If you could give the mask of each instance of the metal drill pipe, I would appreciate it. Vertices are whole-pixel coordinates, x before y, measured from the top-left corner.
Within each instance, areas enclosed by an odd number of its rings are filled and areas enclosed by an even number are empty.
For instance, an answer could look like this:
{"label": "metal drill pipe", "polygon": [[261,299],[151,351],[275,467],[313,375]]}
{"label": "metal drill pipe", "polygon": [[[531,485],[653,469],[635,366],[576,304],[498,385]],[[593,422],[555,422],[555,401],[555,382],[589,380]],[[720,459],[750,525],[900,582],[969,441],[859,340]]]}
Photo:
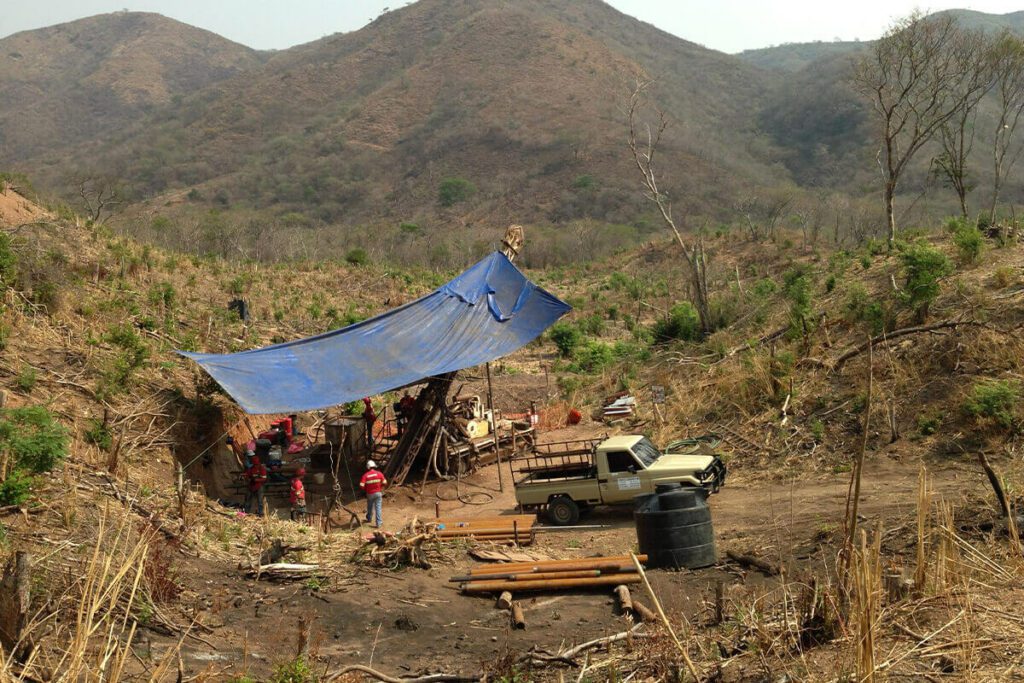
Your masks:
{"label": "metal drill pipe", "polygon": [[599,586],[611,586],[628,583],[640,583],[640,577],[636,574],[611,574],[613,575],[584,578],[539,580],[531,581],[476,581],[463,584],[462,592],[467,594],[488,593],[494,593],[506,590],[518,592],[568,589],[573,588],[585,588]]}
{"label": "metal drill pipe", "polygon": [[[590,569],[602,565],[606,566],[614,564],[619,565],[631,564],[630,558],[619,556],[607,556],[609,557],[578,558],[563,560],[552,560],[529,562],[520,562],[481,566],[471,568],[469,572],[472,575],[498,573],[518,573],[526,571],[557,571],[556,567],[573,566],[577,569]],[[642,554],[639,561],[646,562],[647,556]]]}
{"label": "metal drill pipe", "polygon": [[597,570],[579,570],[577,571],[541,573],[506,574],[492,575],[486,575],[486,577],[479,577],[463,576],[450,578],[449,582],[465,583],[476,580],[500,580],[513,581],[534,580],[568,578],[583,578],[588,577],[601,576],[604,572]]}
{"label": "metal drill pipe", "polygon": [[453,582],[459,581],[490,580],[498,577],[511,576],[535,577],[541,574],[564,574],[581,571],[598,571],[603,574],[626,573],[636,573],[632,565],[624,564],[601,564],[597,565],[582,564],[578,565],[562,565],[557,567],[541,568],[529,570],[498,571],[492,572],[466,575],[465,577],[457,577],[449,580]]}

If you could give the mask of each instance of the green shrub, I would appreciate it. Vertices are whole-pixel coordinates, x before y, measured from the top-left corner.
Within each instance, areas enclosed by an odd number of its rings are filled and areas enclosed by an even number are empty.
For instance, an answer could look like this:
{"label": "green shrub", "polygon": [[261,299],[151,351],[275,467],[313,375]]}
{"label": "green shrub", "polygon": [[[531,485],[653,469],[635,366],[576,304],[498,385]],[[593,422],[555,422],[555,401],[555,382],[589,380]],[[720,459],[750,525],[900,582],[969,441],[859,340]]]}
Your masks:
{"label": "green shrub", "polygon": [[701,336],[701,329],[699,316],[694,306],[689,302],[679,302],[671,308],[667,317],[655,322],[651,330],[656,342],[663,343],[675,340],[698,341]]}
{"label": "green shrub", "polygon": [[176,292],[174,286],[168,282],[161,282],[152,286],[149,291],[148,296],[148,300],[152,305],[161,307],[167,311],[173,310],[176,298]]}
{"label": "green shrub", "polygon": [[353,248],[346,253],[345,260],[348,264],[359,266],[366,265],[369,261],[369,256],[365,249],[359,248]]}
{"label": "green shrub", "polygon": [[790,303],[790,311],[791,329],[802,334],[808,330],[809,324],[808,319],[812,313],[811,307],[812,291],[812,269],[806,265],[800,265],[787,270],[783,276],[783,292],[786,298]]}
{"label": "green shrub", "polygon": [[815,442],[819,443],[823,440],[825,433],[825,427],[823,422],[819,419],[816,419],[811,422],[810,427],[811,435]]}
{"label": "green shrub", "polygon": [[984,242],[982,233],[977,226],[969,223],[963,219],[951,219],[947,224],[947,230],[951,233],[953,242],[958,250],[958,258],[961,264],[967,264],[976,262],[982,252]]}
{"label": "green shrub", "polygon": [[450,207],[467,200],[475,194],[476,188],[471,182],[463,178],[457,177],[450,177],[442,180],[439,187],[438,196],[439,203],[445,207]]}
{"label": "green shrub", "polygon": [[615,361],[615,354],[612,346],[597,340],[586,339],[574,349],[572,356],[572,362],[569,366],[569,371],[581,373],[597,373]]}
{"label": "green shrub", "polygon": [[30,392],[36,384],[38,378],[36,369],[28,365],[24,365],[20,371],[16,379],[16,384],[19,389],[24,392]]}
{"label": "green shrub", "polygon": [[551,327],[549,331],[549,336],[558,349],[561,356],[567,358],[572,356],[575,349],[579,344],[582,339],[582,334],[576,326],[566,322],[558,322]]}
{"label": "green shrub", "polygon": [[293,660],[285,663],[280,664],[276,667],[269,680],[269,683],[314,683],[317,678],[310,666],[305,662],[304,658],[300,656]]}
{"label": "green shrub", "polygon": [[34,478],[21,469],[15,469],[5,478],[0,483],[0,506],[15,505],[21,505],[29,499]]}
{"label": "green shrub", "polygon": [[753,295],[760,300],[768,297],[778,291],[778,285],[773,279],[766,277],[754,283],[750,290]]}
{"label": "green shrub", "polygon": [[900,246],[900,260],[904,270],[905,282],[901,297],[904,303],[914,311],[918,320],[923,322],[927,317],[929,308],[940,292],[940,279],[952,272],[952,265],[944,254],[925,242],[919,241]]}
{"label": "green shrub", "polygon": [[578,327],[583,334],[594,336],[601,336],[604,331],[604,321],[597,313],[581,318],[578,323]]}
{"label": "green shrub", "polygon": [[1008,266],[1001,266],[994,271],[993,276],[993,284],[998,288],[1002,289],[1008,287],[1016,281],[1018,277],[1016,268]]}
{"label": "green shrub", "polygon": [[86,442],[93,444],[105,451],[111,451],[113,444],[113,436],[108,425],[101,420],[94,419],[90,421],[90,427],[85,431],[84,436]]}
{"label": "green shrub", "polygon": [[12,330],[11,326],[4,322],[0,322],[0,351],[4,351],[7,347]]}
{"label": "green shrub", "polygon": [[923,414],[918,416],[917,423],[919,433],[923,436],[928,436],[936,433],[942,422],[941,416],[935,415],[927,415]]}
{"label": "green shrub", "polygon": [[120,347],[126,352],[126,357],[133,369],[141,366],[149,355],[149,348],[131,325],[124,323],[110,327],[104,336],[102,340]]}
{"label": "green shrub", "polygon": [[66,457],[68,442],[67,430],[55,420],[52,414],[43,406],[28,406],[19,408],[13,408],[0,411],[0,450],[19,468],[35,474],[49,472]]}
{"label": "green shrub", "polygon": [[14,283],[17,273],[17,256],[12,247],[12,238],[7,232],[0,232],[0,282],[6,285],[10,285]]}
{"label": "green shrub", "polygon": [[588,174],[584,174],[576,177],[574,180],[572,185],[573,189],[582,190],[589,190],[597,187],[597,181],[594,176]]}
{"label": "green shrub", "polygon": [[964,402],[963,407],[966,413],[976,418],[985,418],[993,420],[1003,427],[1008,428],[1014,426],[1016,409],[1020,399],[1020,391],[1017,384],[1004,380],[993,380],[989,379],[977,382]]}
{"label": "green shrub", "polygon": [[843,250],[839,250],[830,255],[828,262],[828,271],[835,276],[840,277],[844,275],[852,262],[852,257],[849,252]]}
{"label": "green shrub", "polygon": [[243,273],[238,275],[229,281],[227,285],[227,291],[231,294],[237,296],[243,295],[251,283],[251,279],[248,275]]}

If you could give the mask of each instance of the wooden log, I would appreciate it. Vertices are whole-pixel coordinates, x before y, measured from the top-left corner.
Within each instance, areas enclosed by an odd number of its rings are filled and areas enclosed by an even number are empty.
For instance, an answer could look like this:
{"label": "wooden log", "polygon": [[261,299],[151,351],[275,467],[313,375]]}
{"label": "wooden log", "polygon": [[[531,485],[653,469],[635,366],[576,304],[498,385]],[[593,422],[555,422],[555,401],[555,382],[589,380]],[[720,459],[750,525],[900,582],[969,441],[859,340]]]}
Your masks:
{"label": "wooden log", "polygon": [[512,607],[513,597],[512,593],[509,591],[503,591],[500,595],[496,602],[496,608],[504,610],[508,610]]}
{"label": "wooden log", "polygon": [[631,598],[630,592],[627,586],[621,584],[615,587],[614,592],[619,604],[621,614],[627,614],[633,612],[633,604]]}
{"label": "wooden log", "polygon": [[518,601],[515,601],[511,607],[511,619],[514,629],[524,630],[526,627],[526,622],[522,607]]}
{"label": "wooden log", "polygon": [[634,598],[632,601],[632,608],[634,613],[641,621],[648,622],[654,622],[658,620],[657,615],[649,608],[641,602]]}
{"label": "wooden log", "polygon": [[727,557],[737,563],[750,568],[754,568],[770,576],[778,575],[782,572],[779,567],[759,558],[751,555],[738,553],[731,550],[726,550]]}

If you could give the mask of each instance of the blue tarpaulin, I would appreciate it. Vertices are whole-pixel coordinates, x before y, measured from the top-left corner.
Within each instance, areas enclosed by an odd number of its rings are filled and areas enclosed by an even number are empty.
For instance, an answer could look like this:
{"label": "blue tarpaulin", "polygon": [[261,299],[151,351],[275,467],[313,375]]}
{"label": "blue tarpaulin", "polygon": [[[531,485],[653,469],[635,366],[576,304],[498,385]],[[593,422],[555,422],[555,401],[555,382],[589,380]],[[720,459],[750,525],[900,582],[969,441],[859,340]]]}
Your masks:
{"label": "blue tarpaulin", "polygon": [[415,301],[366,321],[313,337],[233,354],[209,354],[178,352],[201,365],[244,410],[251,414],[299,412],[329,407],[392,390],[431,377],[475,366],[502,357],[526,345],[571,309],[569,305],[528,280],[503,253],[495,252],[435,291]]}

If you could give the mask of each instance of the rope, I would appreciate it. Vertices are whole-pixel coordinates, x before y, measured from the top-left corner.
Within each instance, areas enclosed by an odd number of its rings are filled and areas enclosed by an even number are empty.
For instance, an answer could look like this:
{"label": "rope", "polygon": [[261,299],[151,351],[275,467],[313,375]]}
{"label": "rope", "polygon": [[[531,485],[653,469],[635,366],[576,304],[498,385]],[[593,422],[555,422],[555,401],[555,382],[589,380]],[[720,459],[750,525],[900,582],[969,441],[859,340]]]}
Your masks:
{"label": "rope", "polygon": [[[483,505],[494,500],[493,494],[483,491],[478,491],[466,494],[462,494],[460,488],[460,482],[445,481],[438,485],[435,491],[435,496],[440,500],[446,502],[458,501],[467,505]],[[453,497],[446,497],[441,494],[442,486],[455,483],[456,495]],[[482,498],[482,500],[475,500],[475,498]]]}
{"label": "rope", "polygon": [[182,469],[185,470],[213,448],[219,444],[221,440],[231,432],[229,431],[239,424],[236,422],[235,424],[221,435],[209,446],[201,452],[194,458],[184,465]]}

